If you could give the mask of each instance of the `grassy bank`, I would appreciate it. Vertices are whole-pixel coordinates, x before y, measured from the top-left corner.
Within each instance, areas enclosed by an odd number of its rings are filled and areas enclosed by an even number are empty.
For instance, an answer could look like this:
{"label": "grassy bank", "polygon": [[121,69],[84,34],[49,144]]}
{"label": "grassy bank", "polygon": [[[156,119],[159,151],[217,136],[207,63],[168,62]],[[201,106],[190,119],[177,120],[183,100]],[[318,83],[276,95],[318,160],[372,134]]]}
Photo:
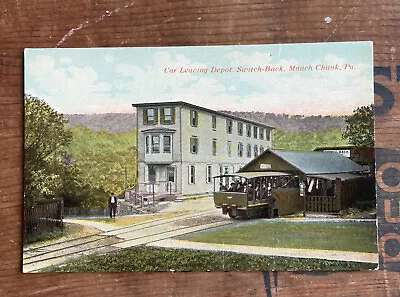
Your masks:
{"label": "grassy bank", "polygon": [[198,242],[245,245],[287,248],[300,248],[330,250],[352,251],[363,252],[377,252],[376,239],[376,226],[374,222],[356,223],[314,223],[272,222],[262,222],[240,227],[201,233],[197,235],[186,236],[181,239]]}
{"label": "grassy bank", "polygon": [[65,224],[64,227],[54,232],[41,235],[34,238],[35,240],[28,241],[25,245],[25,247],[32,247],[39,246],[45,244],[51,244],[60,241],[73,239],[86,236],[92,235],[98,233],[97,230],[86,226],[82,226],[77,224]]}
{"label": "grassy bank", "polygon": [[330,271],[349,271],[373,269],[376,268],[376,264],[371,264],[348,262],[324,260],[291,258],[281,257],[272,257],[216,252],[209,252],[182,250],[175,250],[145,247],[126,249],[118,253],[103,255],[94,255],[88,256],[69,262],[65,265],[55,267],[45,270],[49,272],[109,272],[168,271],[249,271],[293,270],[296,271],[319,270]]}

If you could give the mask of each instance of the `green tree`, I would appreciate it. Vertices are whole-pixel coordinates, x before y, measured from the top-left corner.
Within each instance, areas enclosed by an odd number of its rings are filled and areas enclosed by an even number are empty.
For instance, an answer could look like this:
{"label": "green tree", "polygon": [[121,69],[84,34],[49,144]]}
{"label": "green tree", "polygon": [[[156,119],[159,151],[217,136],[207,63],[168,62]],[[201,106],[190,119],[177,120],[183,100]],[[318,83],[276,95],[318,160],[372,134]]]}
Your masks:
{"label": "green tree", "polygon": [[352,115],[346,118],[347,126],[342,135],[342,139],[348,139],[349,143],[356,146],[361,146],[374,147],[374,116],[373,105],[359,107],[354,110]]}
{"label": "green tree", "polygon": [[126,188],[131,189],[136,185],[137,179],[136,175],[137,171],[137,164],[136,160],[137,156],[136,147],[136,131],[128,132],[112,133],[105,131],[96,132],[90,129],[83,127],[70,128],[73,134],[73,140],[68,149],[68,155],[72,156],[76,162],[73,164],[76,165],[80,172],[79,176],[85,181],[86,188],[91,194],[85,199],[87,191],[82,193],[81,202],[81,206],[99,207],[107,205],[108,197],[112,191],[118,195],[124,195]]}
{"label": "green tree", "polygon": [[65,154],[66,148],[72,140],[72,133],[64,127],[66,122],[62,114],[58,113],[53,109],[43,100],[24,94],[24,103],[25,118],[24,127],[24,184],[25,206],[33,205],[39,200],[52,198],[56,197],[59,190],[62,185],[61,173],[65,172],[65,167],[69,166],[65,160]]}

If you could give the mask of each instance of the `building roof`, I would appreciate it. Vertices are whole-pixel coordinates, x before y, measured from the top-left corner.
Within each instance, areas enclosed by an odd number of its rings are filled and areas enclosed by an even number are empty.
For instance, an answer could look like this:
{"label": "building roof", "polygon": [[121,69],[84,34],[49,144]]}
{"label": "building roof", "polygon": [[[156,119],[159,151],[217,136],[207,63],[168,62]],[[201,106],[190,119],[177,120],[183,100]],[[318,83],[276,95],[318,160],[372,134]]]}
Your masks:
{"label": "building roof", "polygon": [[365,171],[365,169],[361,166],[344,156],[335,152],[301,152],[279,151],[273,151],[275,154],[288,162],[306,174],[334,173],[355,172]]}
{"label": "building roof", "polygon": [[314,152],[283,151],[267,149],[267,150],[247,164],[239,171],[242,172],[252,163],[261,159],[268,154],[272,154],[283,160],[307,175],[314,174],[346,173],[357,172],[363,172],[367,170],[348,158],[336,152]]}
{"label": "building roof", "polygon": [[365,146],[347,145],[342,145],[338,146],[325,146],[317,147],[313,150],[319,150],[334,149],[338,150],[343,149],[372,149],[375,147]]}
{"label": "building roof", "polygon": [[274,129],[275,128],[262,123],[248,119],[234,115],[226,112],[218,111],[199,106],[189,103],[182,101],[167,101],[165,102],[161,102],[139,103],[135,103],[131,105],[134,107],[148,107],[169,106],[184,106],[200,110],[211,113],[217,114],[226,117],[234,119],[238,121],[249,123],[260,126],[270,129]]}
{"label": "building roof", "polygon": [[340,178],[342,180],[348,180],[360,178],[364,177],[364,175],[362,175],[351,173],[331,173],[329,174],[324,174],[308,175],[311,177],[315,177],[324,179],[329,180],[335,180],[338,178]]}
{"label": "building roof", "polygon": [[346,145],[344,146],[333,146],[317,147],[313,150],[315,151],[332,150],[344,150],[357,148],[355,146],[351,145]]}

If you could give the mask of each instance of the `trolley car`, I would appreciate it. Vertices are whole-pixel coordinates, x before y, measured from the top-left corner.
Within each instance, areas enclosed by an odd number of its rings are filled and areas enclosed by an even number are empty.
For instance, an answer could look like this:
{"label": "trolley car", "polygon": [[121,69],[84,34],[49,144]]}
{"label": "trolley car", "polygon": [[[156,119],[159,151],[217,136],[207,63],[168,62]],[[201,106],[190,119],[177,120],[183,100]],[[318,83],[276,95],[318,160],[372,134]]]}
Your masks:
{"label": "trolley car", "polygon": [[223,214],[227,214],[232,218],[240,218],[245,219],[261,217],[273,217],[273,191],[278,188],[287,187],[292,183],[296,177],[291,174],[282,172],[242,172],[239,173],[219,175],[214,177],[214,203],[217,208],[221,208]]}

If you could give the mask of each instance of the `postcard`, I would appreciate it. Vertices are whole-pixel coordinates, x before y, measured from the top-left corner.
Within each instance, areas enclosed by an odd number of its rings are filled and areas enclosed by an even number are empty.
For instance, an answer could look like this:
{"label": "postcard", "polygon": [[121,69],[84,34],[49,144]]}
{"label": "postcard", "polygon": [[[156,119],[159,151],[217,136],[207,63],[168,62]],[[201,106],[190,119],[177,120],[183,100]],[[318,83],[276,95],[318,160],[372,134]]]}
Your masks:
{"label": "postcard", "polygon": [[373,42],[358,42],[206,46],[115,48],[49,48],[25,50],[24,128],[24,228],[23,271],[27,273],[49,272],[226,271],[313,270],[338,271],[376,269],[378,261],[377,248],[374,137]]}

